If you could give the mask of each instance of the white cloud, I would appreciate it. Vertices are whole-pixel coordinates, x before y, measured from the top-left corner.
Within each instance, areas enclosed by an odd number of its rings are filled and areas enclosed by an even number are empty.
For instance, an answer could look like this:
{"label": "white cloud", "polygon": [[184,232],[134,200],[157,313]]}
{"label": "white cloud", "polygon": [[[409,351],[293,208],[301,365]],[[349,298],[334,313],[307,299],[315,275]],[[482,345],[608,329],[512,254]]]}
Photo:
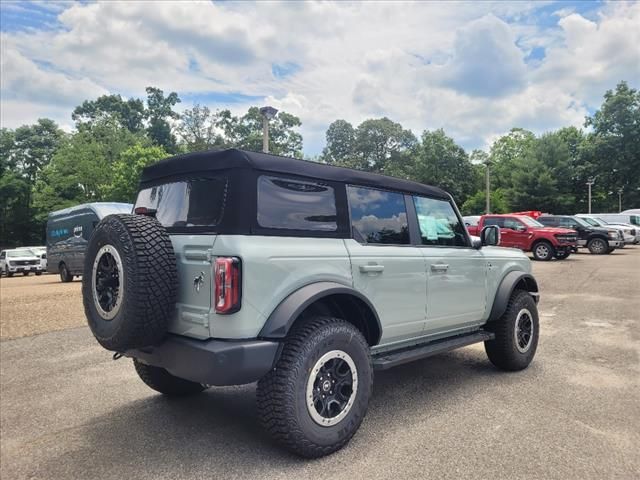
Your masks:
{"label": "white cloud", "polygon": [[[264,102],[302,117],[306,153],[319,153],[324,142],[324,133],[330,122],[341,117],[356,124],[368,117],[385,115],[420,134],[423,129],[441,128],[467,147],[486,146],[489,141],[515,125],[540,132],[568,124],[580,125],[586,112],[600,104],[603,92],[624,78],[638,88],[640,56],[640,3],[615,3],[601,7],[599,15],[589,20],[577,13],[557,10],[556,25],[543,27],[535,23],[537,10],[546,6],[544,2],[398,3],[386,2],[312,3],[286,2],[277,6],[270,2],[245,3],[181,2],[106,2],[71,5],[58,14],[59,29],[39,31],[27,30],[2,34],[2,122],[11,127],[46,114],[69,123],[71,108],[82,100],[107,92],[144,96],[144,87],[150,85],[181,93],[238,93],[265,98]],[[274,64],[295,66],[291,74],[278,77],[271,71]],[[524,60],[534,47],[544,49],[545,57],[527,64]],[[245,102],[232,105],[235,113],[249,106]],[[230,105],[208,104],[215,109]]]}

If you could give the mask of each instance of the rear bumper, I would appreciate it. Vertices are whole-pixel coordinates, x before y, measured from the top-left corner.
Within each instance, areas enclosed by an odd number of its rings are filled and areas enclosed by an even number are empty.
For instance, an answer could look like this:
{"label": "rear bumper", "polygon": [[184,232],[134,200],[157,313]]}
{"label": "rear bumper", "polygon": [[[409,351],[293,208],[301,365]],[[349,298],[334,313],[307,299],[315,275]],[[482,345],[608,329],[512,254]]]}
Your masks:
{"label": "rear bumper", "polygon": [[203,384],[219,386],[240,385],[254,382],[261,378],[272,369],[279,353],[280,342],[253,340],[232,341],[212,339],[203,341],[175,335],[169,335],[161,345],[126,351],[125,355],[139,360],[150,365],[164,368],[175,376]]}

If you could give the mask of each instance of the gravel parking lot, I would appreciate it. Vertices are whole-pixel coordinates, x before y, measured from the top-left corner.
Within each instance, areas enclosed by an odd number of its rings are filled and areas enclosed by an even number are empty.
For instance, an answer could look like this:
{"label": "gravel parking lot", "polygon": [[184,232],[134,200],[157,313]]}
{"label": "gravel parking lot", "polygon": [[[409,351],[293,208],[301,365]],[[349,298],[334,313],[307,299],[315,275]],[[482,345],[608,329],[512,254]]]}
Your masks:
{"label": "gravel parking lot", "polygon": [[538,354],[528,370],[510,374],[497,372],[487,360],[482,347],[477,345],[377,374],[371,407],[360,431],[345,449],[325,459],[307,461],[291,456],[273,445],[257,426],[254,386],[212,389],[199,396],[181,400],[167,400],[149,389],[136,377],[130,360],[111,361],[111,355],[96,344],[84,322],[79,281],[61,285],[57,276],[0,279],[0,438],[0,477],[4,479],[67,478],[159,479],[206,478],[296,479],[537,478],[569,479],[640,478],[640,247],[630,247],[608,256],[572,255],[568,260],[534,264],[534,272],[541,286],[541,336]]}

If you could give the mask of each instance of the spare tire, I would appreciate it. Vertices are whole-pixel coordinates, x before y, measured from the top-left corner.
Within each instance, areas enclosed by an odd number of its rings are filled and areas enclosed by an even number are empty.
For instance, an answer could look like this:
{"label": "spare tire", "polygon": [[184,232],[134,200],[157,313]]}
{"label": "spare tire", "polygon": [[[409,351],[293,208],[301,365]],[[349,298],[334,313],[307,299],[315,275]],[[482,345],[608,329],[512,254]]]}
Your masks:
{"label": "spare tire", "polygon": [[165,335],[175,307],[177,287],[177,270],[175,256],[171,241],[165,229],[156,219],[142,215],[119,214],[107,216],[97,225],[89,242],[85,259],[82,287],[84,308],[90,329],[97,340],[106,349],[122,352],[159,343]]}

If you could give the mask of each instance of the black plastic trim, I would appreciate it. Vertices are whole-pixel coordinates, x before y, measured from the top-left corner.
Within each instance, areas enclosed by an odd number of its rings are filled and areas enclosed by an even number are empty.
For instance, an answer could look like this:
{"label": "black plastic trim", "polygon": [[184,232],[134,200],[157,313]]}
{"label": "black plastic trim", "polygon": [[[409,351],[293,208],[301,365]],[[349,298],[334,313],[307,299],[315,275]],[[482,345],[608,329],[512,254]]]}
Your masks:
{"label": "black plastic trim", "polygon": [[488,321],[493,321],[498,319],[503,315],[507,308],[509,300],[517,284],[523,280],[531,286],[528,290],[537,302],[539,298],[538,287],[537,283],[534,277],[530,274],[518,271],[512,271],[505,276],[501,282],[496,293],[493,304],[490,316]]}
{"label": "black plastic trim", "polygon": [[366,297],[356,290],[352,288],[333,282],[317,282],[301,288],[291,294],[280,303],[268,318],[259,335],[259,338],[270,339],[282,339],[286,336],[294,322],[303,311],[310,305],[316,301],[327,296],[337,294],[344,294],[353,296],[362,301],[370,308],[376,320],[379,334],[377,339],[373,339],[372,345],[378,344],[382,331],[382,327],[377,313],[372,303]]}
{"label": "black plastic trim", "polygon": [[136,358],[147,364],[165,369],[175,376],[203,384],[220,386],[241,385],[257,381],[272,369],[279,355],[280,341],[246,340],[234,341],[214,339],[198,340],[176,335],[169,335],[161,344],[125,352],[126,356]]}

